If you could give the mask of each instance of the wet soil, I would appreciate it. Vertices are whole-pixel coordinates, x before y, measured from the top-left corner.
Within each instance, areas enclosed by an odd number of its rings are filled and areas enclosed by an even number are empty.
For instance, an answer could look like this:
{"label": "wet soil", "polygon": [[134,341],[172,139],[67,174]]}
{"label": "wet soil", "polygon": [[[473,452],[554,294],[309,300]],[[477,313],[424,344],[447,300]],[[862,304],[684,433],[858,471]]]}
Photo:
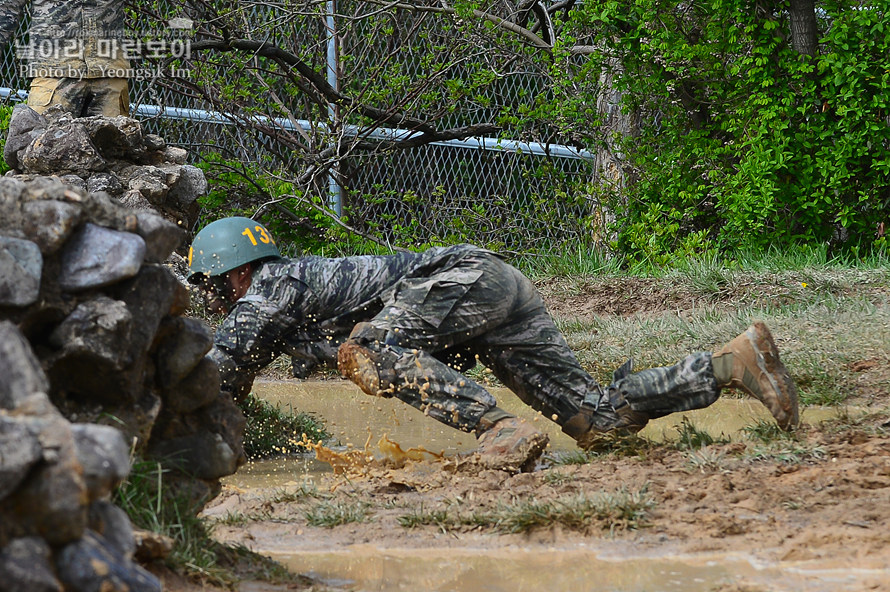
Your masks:
{"label": "wet soil", "polygon": [[[230,482],[205,511],[217,539],[274,556],[372,547],[376,549],[418,549],[495,554],[504,549],[540,551],[590,549],[605,557],[742,557],[758,565],[785,568],[786,580],[742,576],[702,589],[735,592],[787,590],[890,590],[890,393],[886,389],[888,369],[886,359],[856,361],[854,370],[863,376],[858,387],[872,404],[867,410],[815,425],[804,423],[792,438],[761,442],[751,439],[712,444],[700,449],[684,449],[672,443],[636,443],[576,464],[561,464],[552,453],[533,472],[524,473],[484,470],[460,457],[400,462],[374,457],[342,475],[329,472],[285,479],[273,486],[244,488]],[[568,285],[555,280],[541,285],[554,315],[583,317],[595,314],[650,314],[693,307],[703,298],[720,306],[721,294],[706,296],[641,280],[622,280],[621,291],[607,285]],[[647,499],[647,510],[635,517],[611,514],[575,522],[555,519],[517,533],[493,523],[473,524],[472,516],[491,515],[530,500],[567,505],[581,497],[620,496],[632,493]],[[306,516],[320,506],[361,509],[363,520],[331,526],[312,526]],[[241,590],[307,589],[306,582],[276,585],[252,580],[241,583]],[[189,590],[183,582],[166,586],[168,590]],[[339,588],[337,583],[316,583],[316,589]]]}

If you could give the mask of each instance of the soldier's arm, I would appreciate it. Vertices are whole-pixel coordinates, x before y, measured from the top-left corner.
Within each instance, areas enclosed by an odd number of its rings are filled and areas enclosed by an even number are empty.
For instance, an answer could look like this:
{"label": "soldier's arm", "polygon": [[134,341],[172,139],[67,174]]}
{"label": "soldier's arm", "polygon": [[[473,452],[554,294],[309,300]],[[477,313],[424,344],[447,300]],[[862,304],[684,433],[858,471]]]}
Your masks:
{"label": "soldier's arm", "polygon": [[230,392],[237,401],[249,392],[255,376],[277,357],[288,350],[287,335],[299,330],[303,319],[300,306],[302,293],[284,278],[265,278],[254,282],[247,294],[233,306],[229,314],[217,330],[214,339],[214,351],[212,355],[219,365],[223,391]]}
{"label": "soldier's arm", "polygon": [[23,14],[25,5],[31,0],[4,0],[0,7],[0,49],[5,48],[7,44],[11,41],[18,27]]}
{"label": "soldier's arm", "polygon": [[303,379],[308,378],[312,372],[321,367],[332,369],[337,369],[337,350],[340,344],[344,341],[346,336],[344,335],[339,337],[329,336],[294,343],[293,336],[289,337],[289,344],[287,352],[291,357],[293,377]]}

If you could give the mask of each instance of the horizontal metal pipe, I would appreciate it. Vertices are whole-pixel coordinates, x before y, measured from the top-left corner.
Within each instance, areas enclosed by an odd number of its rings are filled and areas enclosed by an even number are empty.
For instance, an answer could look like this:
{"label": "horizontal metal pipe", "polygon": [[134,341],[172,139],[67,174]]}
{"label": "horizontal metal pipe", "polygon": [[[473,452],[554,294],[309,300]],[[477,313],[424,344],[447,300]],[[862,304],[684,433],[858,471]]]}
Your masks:
{"label": "horizontal metal pipe", "polygon": [[[523,142],[490,137],[471,137],[464,139],[457,139],[432,142],[433,145],[504,152],[522,153],[563,158],[593,160],[595,155],[589,151],[563,145]],[[222,112],[174,107],[163,107],[143,104],[136,107],[133,111],[134,115],[149,118],[159,117],[164,118],[227,125],[235,125],[239,118]],[[357,126],[349,125],[344,127],[343,131],[347,136],[354,137],[360,136],[368,139],[392,141],[403,141],[422,134],[403,129],[379,128],[370,130]],[[315,124],[307,120],[291,120],[284,118],[271,118],[262,115],[257,120],[291,130],[296,128],[295,124],[305,130],[325,129],[324,124]],[[6,98],[14,94],[23,101],[28,97],[26,91],[0,87],[0,97]]]}

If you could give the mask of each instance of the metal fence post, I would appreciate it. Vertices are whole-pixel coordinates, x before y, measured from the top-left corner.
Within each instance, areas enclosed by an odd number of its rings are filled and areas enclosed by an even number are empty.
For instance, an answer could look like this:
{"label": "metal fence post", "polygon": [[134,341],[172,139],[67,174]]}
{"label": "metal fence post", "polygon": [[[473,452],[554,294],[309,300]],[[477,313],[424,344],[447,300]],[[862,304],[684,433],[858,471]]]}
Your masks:
{"label": "metal fence post", "polygon": [[[335,0],[328,0],[326,12],[326,35],[327,49],[326,53],[327,71],[327,81],[334,89],[338,89],[338,55],[334,13],[336,8]],[[331,167],[329,174],[329,206],[338,218],[342,215],[342,191],[337,179],[337,169],[336,164]],[[328,103],[328,112],[331,123],[331,129],[336,129],[337,108],[334,104]]]}

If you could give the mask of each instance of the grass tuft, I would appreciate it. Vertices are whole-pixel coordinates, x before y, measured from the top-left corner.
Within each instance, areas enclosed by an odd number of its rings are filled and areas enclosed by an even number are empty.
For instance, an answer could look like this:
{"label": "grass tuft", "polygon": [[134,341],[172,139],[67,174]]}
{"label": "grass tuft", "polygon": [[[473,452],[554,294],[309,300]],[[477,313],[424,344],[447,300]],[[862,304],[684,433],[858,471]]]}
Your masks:
{"label": "grass tuft", "polygon": [[311,508],[306,512],[307,523],[311,526],[318,526],[328,528],[344,524],[365,522],[370,516],[367,504],[362,502],[347,503],[338,501],[324,501]]}
{"label": "grass tuft", "polygon": [[166,560],[167,565],[180,573],[200,578],[210,583],[228,587],[234,582],[235,576],[228,570],[220,565],[218,559],[222,546],[213,540],[203,522],[198,518],[192,501],[172,496],[165,486],[166,471],[159,462],[140,459],[135,459],[131,464],[131,470],[128,476],[113,493],[113,502],[127,513],[132,523],[138,528],[170,537],[174,542],[174,548]]}
{"label": "grass tuft", "polygon": [[290,410],[284,410],[250,394],[238,403],[246,418],[243,446],[248,459],[253,460],[301,452],[305,452],[304,441],[320,442],[328,440],[331,436],[326,430],[322,421],[306,413],[294,413]]}
{"label": "grass tuft", "polygon": [[558,524],[571,529],[582,530],[597,522],[602,522],[610,528],[637,528],[643,526],[648,512],[655,504],[645,488],[635,491],[630,491],[624,488],[611,492],[602,492],[589,496],[585,494],[559,498],[552,500],[523,500],[511,505],[503,506],[490,513],[479,515],[472,522],[482,525],[487,523],[502,532],[513,533],[526,532],[537,527],[547,527]]}
{"label": "grass tuft", "polygon": [[684,415],[680,424],[676,427],[679,437],[675,445],[677,449],[684,450],[697,450],[716,443],[724,444],[730,442],[729,438],[723,436],[716,438],[707,432],[700,430]]}

